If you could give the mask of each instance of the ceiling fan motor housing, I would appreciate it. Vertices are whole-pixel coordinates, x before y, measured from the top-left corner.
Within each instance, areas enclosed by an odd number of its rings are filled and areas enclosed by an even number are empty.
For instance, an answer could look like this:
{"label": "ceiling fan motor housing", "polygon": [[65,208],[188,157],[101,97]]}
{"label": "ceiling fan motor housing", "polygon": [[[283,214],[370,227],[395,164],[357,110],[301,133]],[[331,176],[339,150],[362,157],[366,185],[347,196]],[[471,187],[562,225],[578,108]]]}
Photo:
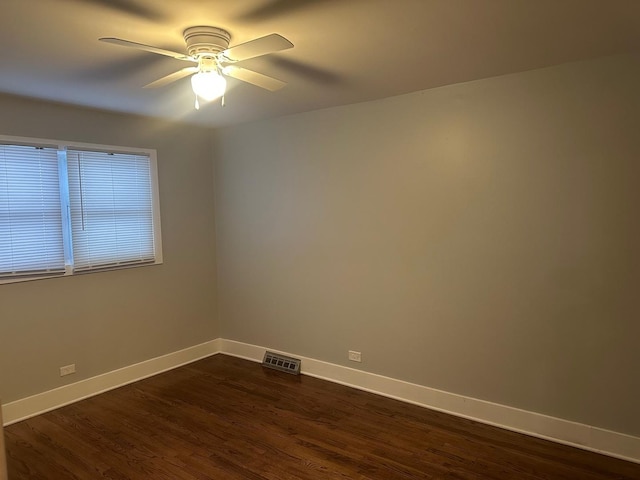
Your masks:
{"label": "ceiling fan motor housing", "polygon": [[228,48],[231,37],[228,31],[216,27],[204,26],[189,27],[184,32],[184,37],[187,47],[188,55],[194,57],[199,58],[205,56],[213,56]]}

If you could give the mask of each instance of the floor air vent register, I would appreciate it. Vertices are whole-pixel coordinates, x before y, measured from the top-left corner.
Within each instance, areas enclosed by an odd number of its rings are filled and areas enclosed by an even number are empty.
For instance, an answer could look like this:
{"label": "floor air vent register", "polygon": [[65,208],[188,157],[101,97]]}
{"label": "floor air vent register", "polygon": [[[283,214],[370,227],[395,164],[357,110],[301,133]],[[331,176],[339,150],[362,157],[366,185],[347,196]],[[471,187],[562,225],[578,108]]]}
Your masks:
{"label": "floor air vent register", "polygon": [[300,373],[301,360],[275,353],[266,351],[263,359],[262,366],[296,375]]}

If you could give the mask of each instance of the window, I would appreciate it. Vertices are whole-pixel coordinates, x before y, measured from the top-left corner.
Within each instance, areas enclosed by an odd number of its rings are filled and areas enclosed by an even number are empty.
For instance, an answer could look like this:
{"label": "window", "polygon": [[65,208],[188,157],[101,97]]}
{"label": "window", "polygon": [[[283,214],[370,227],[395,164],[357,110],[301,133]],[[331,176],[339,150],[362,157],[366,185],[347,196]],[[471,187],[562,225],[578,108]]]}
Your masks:
{"label": "window", "polygon": [[158,263],[162,263],[155,151],[128,149],[82,144],[70,144],[58,145],[54,142],[0,137],[0,283],[36,278]]}
{"label": "window", "polygon": [[0,272],[4,275],[34,275],[52,273],[65,273],[65,263],[62,232],[62,223],[57,150],[49,148],[38,148],[13,145],[0,145]]}

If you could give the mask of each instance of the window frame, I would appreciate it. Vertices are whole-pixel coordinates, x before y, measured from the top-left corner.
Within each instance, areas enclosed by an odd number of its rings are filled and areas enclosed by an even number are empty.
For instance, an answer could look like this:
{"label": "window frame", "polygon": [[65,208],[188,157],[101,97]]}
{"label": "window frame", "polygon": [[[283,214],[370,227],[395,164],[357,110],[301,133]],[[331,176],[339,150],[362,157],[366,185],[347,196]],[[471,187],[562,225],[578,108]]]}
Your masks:
{"label": "window frame", "polygon": [[[82,142],[56,140],[28,137],[5,135],[0,135],[0,143],[26,146],[55,148],[58,152],[58,158],[69,149],[87,150],[97,152],[138,155],[148,156],[150,169],[154,251],[155,255],[154,261],[145,263],[116,265],[106,268],[73,271],[73,265],[65,263],[65,271],[61,274],[27,276],[29,275],[0,278],[0,285],[51,278],[57,278],[81,275],[148,266],[163,264],[160,205],[157,160],[157,153],[155,149],[117,146]],[[60,181],[62,211],[63,237],[70,235],[71,215],[70,211],[68,177]],[[67,162],[65,153],[65,160],[58,163],[65,168],[59,167],[59,175],[67,175]],[[72,244],[64,241],[65,258],[69,258],[67,250]],[[63,199],[62,194],[66,188],[66,195]]]}

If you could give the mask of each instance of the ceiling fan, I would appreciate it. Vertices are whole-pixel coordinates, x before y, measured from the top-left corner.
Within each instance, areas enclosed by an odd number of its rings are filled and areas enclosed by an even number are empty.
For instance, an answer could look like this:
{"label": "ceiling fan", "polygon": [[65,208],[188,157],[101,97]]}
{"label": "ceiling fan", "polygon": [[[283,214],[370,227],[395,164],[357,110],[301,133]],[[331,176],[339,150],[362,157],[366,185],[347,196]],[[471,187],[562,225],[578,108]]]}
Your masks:
{"label": "ceiling fan", "polygon": [[199,109],[199,99],[207,101],[222,97],[223,106],[226,87],[225,75],[271,91],[275,91],[285,86],[286,82],[238,66],[233,63],[292,48],[293,44],[281,35],[271,34],[229,48],[231,36],[227,31],[217,27],[207,26],[194,26],[186,29],[183,34],[186,45],[186,54],[171,51],[139,43],[112,37],[103,37],[98,40],[108,43],[137,49],[197,64],[177,71],[145,85],[145,88],[160,87],[191,75],[192,88],[196,97],[195,106]]}

